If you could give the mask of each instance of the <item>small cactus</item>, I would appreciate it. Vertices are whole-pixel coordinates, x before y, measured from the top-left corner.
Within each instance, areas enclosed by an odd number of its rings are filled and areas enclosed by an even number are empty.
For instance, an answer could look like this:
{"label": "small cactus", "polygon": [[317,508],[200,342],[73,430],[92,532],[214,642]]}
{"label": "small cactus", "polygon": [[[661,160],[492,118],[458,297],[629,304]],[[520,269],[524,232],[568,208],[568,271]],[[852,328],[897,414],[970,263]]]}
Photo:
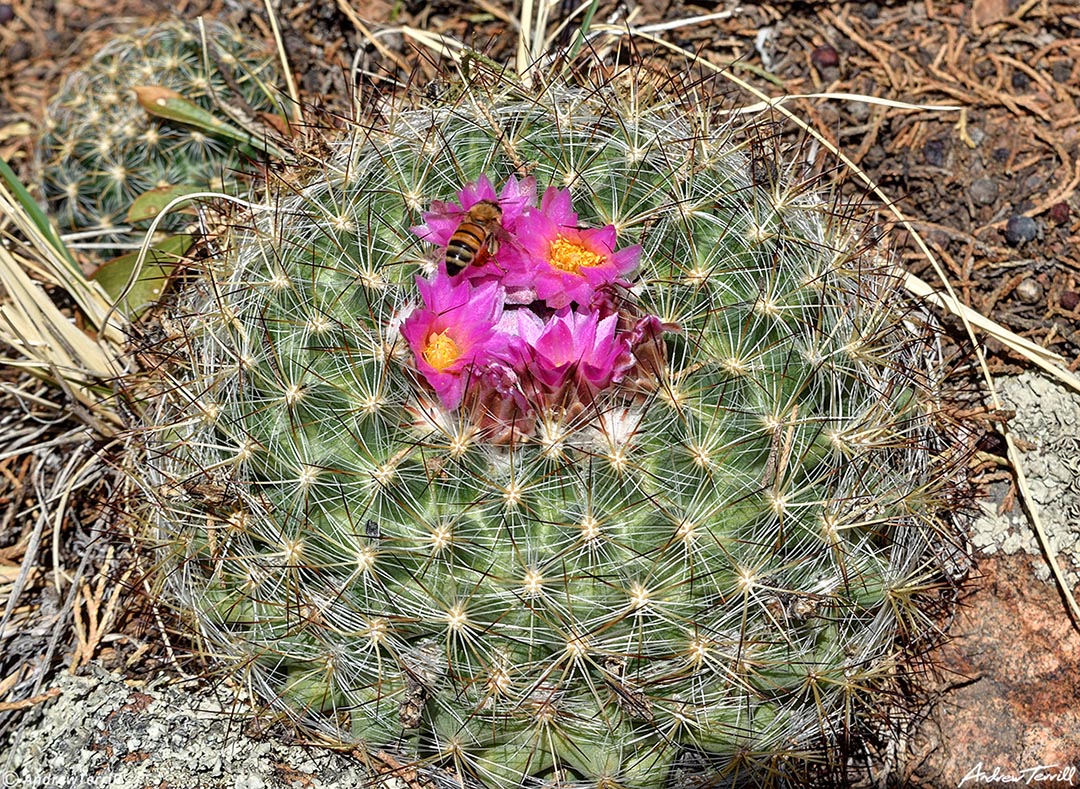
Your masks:
{"label": "small cactus", "polygon": [[[670,103],[634,106],[617,89],[548,87],[534,96],[511,84],[488,95],[471,86],[453,102],[395,111],[377,128],[356,128],[306,185],[263,214],[190,290],[176,320],[189,366],[175,370],[160,414],[147,490],[155,491],[169,595],[187,610],[212,649],[303,720],[375,750],[388,749],[490,788],[541,785],[658,788],[684,780],[719,785],[799,785],[843,769],[843,746],[894,685],[905,651],[929,629],[920,596],[936,573],[930,554],[948,531],[943,515],[954,468],[932,417],[940,373],[931,332],[901,296],[884,257],[795,171],[762,156],[750,129],[710,127],[707,114]],[[584,291],[550,284],[583,261],[610,269]],[[467,240],[460,229],[481,200],[490,223]],[[563,358],[589,338],[592,367]],[[551,238],[576,246],[568,267]]]}
{"label": "small cactus", "polygon": [[[95,244],[106,246],[142,240],[140,232],[129,233],[125,218],[134,199],[152,188],[183,185],[209,190],[233,187],[245,161],[235,142],[219,139],[198,128],[152,119],[138,102],[133,87],[150,86],[171,89],[220,119],[226,106],[245,116],[280,112],[279,73],[273,53],[254,44],[249,37],[220,22],[207,22],[204,26],[173,20],[112,39],[84,68],[70,75],[48,107],[44,130],[37,146],[37,163],[43,195],[62,232],[92,231]],[[162,228],[173,231],[183,223],[178,216],[165,218]]]}

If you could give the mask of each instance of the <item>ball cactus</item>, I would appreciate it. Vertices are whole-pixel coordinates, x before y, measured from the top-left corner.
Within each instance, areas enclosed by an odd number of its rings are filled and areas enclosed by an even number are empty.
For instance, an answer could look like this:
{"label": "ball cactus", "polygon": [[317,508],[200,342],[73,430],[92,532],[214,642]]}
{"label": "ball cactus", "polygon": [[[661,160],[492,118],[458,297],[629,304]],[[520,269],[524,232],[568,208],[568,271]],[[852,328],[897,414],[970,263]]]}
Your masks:
{"label": "ball cactus", "polygon": [[941,536],[951,469],[931,412],[940,373],[930,332],[899,294],[885,260],[831,204],[780,165],[765,167],[745,128],[711,128],[707,114],[660,102],[636,107],[619,90],[549,87],[534,96],[510,85],[487,96],[470,87],[453,102],[395,111],[377,128],[356,128],[322,169],[260,217],[191,289],[175,320],[188,365],[174,370],[158,423],[151,477],[171,596],[190,612],[211,648],[296,715],[374,750],[390,748],[488,787],[547,785],[662,787],[681,779],[724,785],[798,785],[842,766],[833,750],[893,685],[904,650],[926,627],[918,596],[935,572],[930,554]]}
{"label": "ball cactus", "polygon": [[[129,234],[124,223],[133,199],[153,188],[184,185],[201,189],[232,188],[245,161],[237,142],[217,138],[195,127],[152,119],[137,100],[133,87],[146,86],[166,88],[225,121],[229,117],[224,108],[248,118],[260,112],[280,113],[279,73],[274,55],[235,29],[214,20],[201,25],[173,20],[113,38],[84,68],[70,75],[48,107],[44,130],[37,146],[37,163],[43,195],[62,232],[91,231],[98,246],[141,240],[141,234]],[[165,219],[165,229],[176,229],[182,221],[176,216]]]}

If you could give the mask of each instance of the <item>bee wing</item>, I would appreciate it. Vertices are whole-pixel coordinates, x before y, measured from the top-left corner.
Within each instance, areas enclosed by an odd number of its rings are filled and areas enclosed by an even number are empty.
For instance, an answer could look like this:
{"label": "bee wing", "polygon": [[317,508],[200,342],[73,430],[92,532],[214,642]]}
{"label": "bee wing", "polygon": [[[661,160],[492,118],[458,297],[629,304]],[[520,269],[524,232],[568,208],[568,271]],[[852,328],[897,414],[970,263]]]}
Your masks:
{"label": "bee wing", "polygon": [[447,239],[454,233],[466,216],[465,212],[455,205],[439,201],[432,201],[430,208],[423,215],[423,223],[412,228],[412,232],[416,233],[421,239],[435,244],[440,240]]}
{"label": "bee wing", "polygon": [[516,237],[509,233],[501,224],[494,223],[490,229],[490,237],[488,243],[488,248],[489,254],[494,254],[501,246],[505,245],[521,250],[521,245],[517,242]]}

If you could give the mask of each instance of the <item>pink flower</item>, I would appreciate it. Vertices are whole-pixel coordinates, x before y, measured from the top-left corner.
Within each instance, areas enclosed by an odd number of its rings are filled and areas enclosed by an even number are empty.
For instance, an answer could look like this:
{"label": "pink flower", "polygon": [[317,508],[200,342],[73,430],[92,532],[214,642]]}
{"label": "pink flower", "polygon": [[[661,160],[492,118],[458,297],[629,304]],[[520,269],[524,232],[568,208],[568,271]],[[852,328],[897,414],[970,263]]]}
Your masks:
{"label": "pink flower", "polygon": [[652,392],[667,357],[662,333],[679,329],[639,310],[629,294],[626,276],[638,264],[642,251],[640,245],[617,250],[616,227],[581,228],[568,191],[549,187],[537,207],[535,179],[510,177],[499,193],[485,175],[458,191],[456,202],[435,201],[412,232],[444,250],[444,261],[433,279],[416,278],[422,302],[403,322],[400,331],[412,350],[416,368],[447,411],[458,410],[490,443],[511,444],[532,434],[541,415],[553,408],[572,420],[584,415],[597,394],[617,383],[620,396],[639,398]]}
{"label": "pink flower", "polygon": [[555,392],[565,385],[574,384],[582,393],[595,394],[621,378],[634,362],[627,339],[616,334],[618,314],[601,319],[596,312],[580,313],[564,307],[545,323],[529,310],[518,310],[518,329],[520,337],[528,348],[528,354],[520,357],[530,377],[549,392]]}
{"label": "pink flower", "polygon": [[[529,177],[519,180],[512,175],[504,185],[501,193],[497,195],[494,187],[486,175],[481,175],[476,181],[466,186],[457,193],[458,203],[432,201],[430,210],[423,214],[424,224],[412,227],[411,231],[426,241],[445,249],[471,209],[483,200],[497,202],[502,213],[498,237],[492,240],[492,248],[496,249],[506,243],[513,245],[516,228],[524,212],[536,204],[536,183],[534,178]],[[497,250],[484,265],[471,266],[461,274],[467,279],[489,281],[500,277],[503,270],[498,264],[500,256]]]}
{"label": "pink flower", "polygon": [[495,282],[476,287],[465,281],[455,283],[443,274],[430,281],[417,277],[416,282],[422,298],[422,306],[405,319],[400,331],[414,353],[416,367],[435,391],[446,409],[453,410],[458,406],[475,369],[482,368],[490,358],[505,358],[510,352],[508,348],[511,338],[496,331],[503,308],[503,293]]}
{"label": "pink flower", "polygon": [[642,248],[637,245],[616,251],[616,231],[613,225],[598,229],[579,228],[577,213],[573,211],[569,191],[549,187],[545,192],[539,209],[528,210],[516,227],[522,258],[518,260],[513,251],[506,256],[504,267],[508,273],[504,281],[507,287],[519,286],[527,281],[535,288],[537,298],[546,302],[549,308],[560,309],[574,303],[587,306],[597,288],[614,283],[637,266]]}

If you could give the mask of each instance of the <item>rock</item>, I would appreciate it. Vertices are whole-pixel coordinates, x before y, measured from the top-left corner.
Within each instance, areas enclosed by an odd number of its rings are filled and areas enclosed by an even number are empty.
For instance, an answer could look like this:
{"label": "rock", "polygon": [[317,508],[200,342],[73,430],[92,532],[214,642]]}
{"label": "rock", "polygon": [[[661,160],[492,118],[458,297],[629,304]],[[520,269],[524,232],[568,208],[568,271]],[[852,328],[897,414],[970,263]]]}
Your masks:
{"label": "rock", "polygon": [[[979,559],[979,577],[971,584],[953,629],[958,636],[938,654],[939,672],[958,688],[948,693],[916,738],[916,752],[924,755],[918,770],[921,781],[905,785],[935,787],[1028,785],[1045,789],[1076,785],[1080,760],[1080,710],[1074,702],[1080,692],[1080,634],[1073,628],[1053,585],[1032,578],[1032,557],[1020,554]],[[1044,780],[1026,780],[1042,766]]]}
{"label": "rock", "polygon": [[1024,71],[1017,70],[1012,73],[1011,80],[1011,84],[1014,89],[1018,91],[1025,92],[1029,89],[1031,83],[1031,79]]}
{"label": "rock", "polygon": [[1035,305],[1042,301],[1044,292],[1041,284],[1035,278],[1029,277],[1021,281],[1015,288],[1015,294],[1020,302],[1029,305]]}
{"label": "rock", "polygon": [[[953,639],[933,656],[944,685],[952,686],[915,738],[912,762],[920,779],[903,785],[935,787],[1027,785],[1047,789],[1080,784],[1080,706],[1080,632],[1074,627],[1056,586],[1048,577],[1048,567],[1032,527],[1019,505],[1002,514],[989,502],[985,514],[972,525],[971,541],[977,548],[977,570],[961,593],[961,601],[951,632]],[[1080,459],[1080,395],[1039,373],[1028,373],[994,381],[1005,407],[1017,409],[1008,429],[1031,448],[1021,456],[1034,500],[1067,582],[1074,590],[1080,582]]]}
{"label": "rock", "polygon": [[7,58],[10,64],[20,63],[30,57],[31,51],[29,44],[23,40],[16,40],[7,47]]}
{"label": "rock", "polygon": [[947,145],[945,141],[940,139],[934,139],[926,142],[923,147],[923,153],[926,163],[932,166],[939,167],[945,166],[947,161]]}
{"label": "rock", "polygon": [[817,69],[835,68],[839,66],[839,54],[835,48],[826,44],[814,49],[811,55],[811,61]]}
{"label": "rock", "polygon": [[1029,217],[1021,215],[1013,215],[1007,222],[1005,230],[1005,240],[1011,246],[1016,247],[1033,240],[1038,237],[1038,226],[1035,220]]}
{"label": "rock", "polygon": [[1071,212],[1068,203],[1064,202],[1058,202],[1051,206],[1049,210],[1049,218],[1057,225],[1066,225],[1069,221]]}
{"label": "rock", "polygon": [[993,179],[987,178],[979,178],[971,183],[969,193],[973,202],[979,205],[991,205],[997,200],[999,193],[998,185]]}
{"label": "rock", "polygon": [[[1038,509],[1045,531],[1058,548],[1067,581],[1075,589],[1080,583],[1080,475],[1076,474],[1080,467],[1080,396],[1041,374],[1027,373],[1020,376],[999,379],[994,383],[1005,406],[1016,410],[1016,416],[1008,423],[1012,436],[1035,448],[1020,455],[1031,487],[1033,503]],[[1042,556],[1038,541],[1023,512],[1018,507],[1008,513],[987,515],[976,522],[974,532],[987,531],[997,538],[985,551],[992,554],[1011,537],[1009,544],[1035,557]]]}
{"label": "rock", "polygon": [[212,692],[194,682],[180,684],[165,678],[137,686],[100,669],[88,676],[58,675],[53,682],[59,696],[30,711],[7,743],[0,743],[0,782],[23,789],[55,789],[59,787],[109,787],[113,789],[142,789],[146,787],[198,787],[202,789],[289,789],[301,785],[310,789],[348,789],[373,785],[371,771],[359,760],[342,753],[316,751],[317,770],[312,770],[312,750],[271,740],[256,741],[241,733],[252,712],[222,686]]}

